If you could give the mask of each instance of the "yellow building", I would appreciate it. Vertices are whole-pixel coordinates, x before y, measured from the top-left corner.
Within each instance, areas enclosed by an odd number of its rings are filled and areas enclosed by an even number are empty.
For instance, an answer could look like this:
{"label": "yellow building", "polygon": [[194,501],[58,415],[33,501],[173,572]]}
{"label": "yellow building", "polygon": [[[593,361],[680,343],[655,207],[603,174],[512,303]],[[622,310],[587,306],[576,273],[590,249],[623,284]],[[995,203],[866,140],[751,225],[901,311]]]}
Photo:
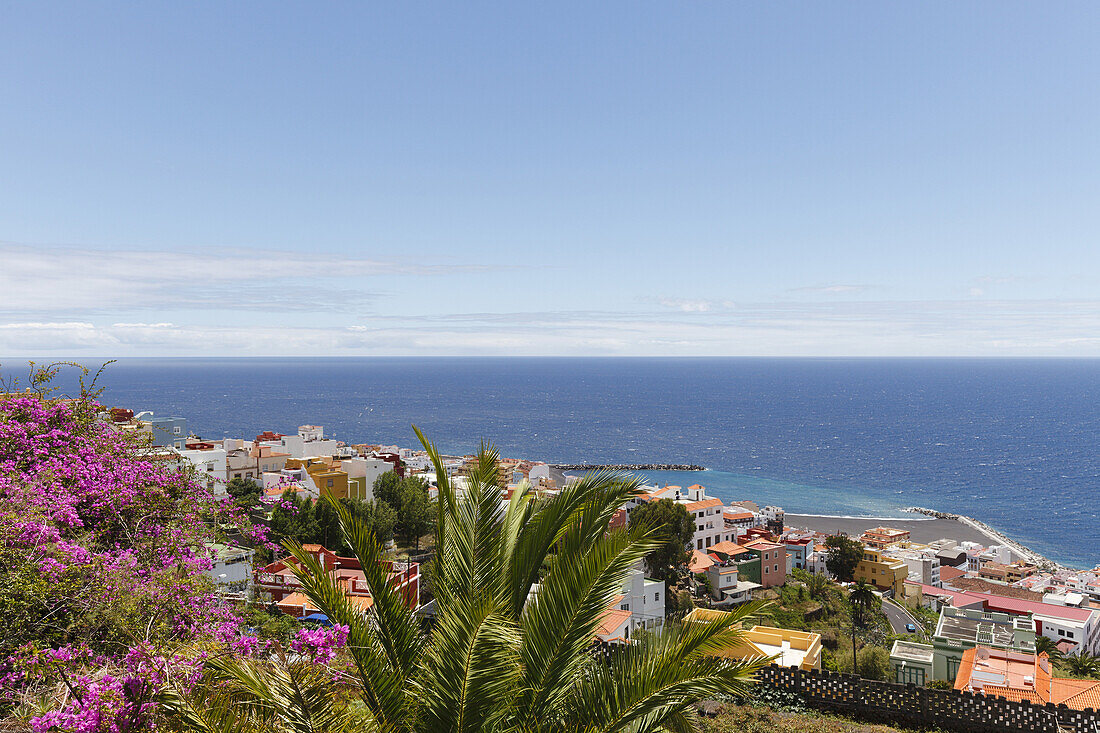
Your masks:
{"label": "yellow building", "polygon": [[880,550],[870,547],[865,547],[863,556],[854,573],[854,578],[857,582],[861,580],[871,584],[881,591],[893,590],[897,597],[902,597],[904,593],[904,583],[908,575],[908,567],[904,561],[883,555]]}
{"label": "yellow building", "polygon": [[[816,633],[757,625],[743,632],[743,638],[739,645],[720,652],[716,655],[731,659],[744,659],[766,657],[775,657],[774,662],[778,665],[806,670],[821,668],[821,636]],[[729,612],[709,609],[695,608],[684,619],[684,624],[717,620],[729,614]]]}
{"label": "yellow building", "polygon": [[288,459],[286,463],[286,469],[293,469],[304,468],[322,496],[330,496],[336,499],[350,498],[348,473],[340,467],[340,462],[331,458],[307,458],[303,459]]}

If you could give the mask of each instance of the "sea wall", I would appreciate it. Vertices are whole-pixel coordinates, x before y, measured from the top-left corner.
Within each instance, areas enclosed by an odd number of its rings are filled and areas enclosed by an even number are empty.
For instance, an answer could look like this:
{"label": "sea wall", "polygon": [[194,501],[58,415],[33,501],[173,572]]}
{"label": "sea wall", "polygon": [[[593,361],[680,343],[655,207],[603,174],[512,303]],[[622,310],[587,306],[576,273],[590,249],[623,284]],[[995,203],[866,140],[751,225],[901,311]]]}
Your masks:
{"label": "sea wall", "polygon": [[952,519],[977,530],[994,542],[1008,547],[1024,560],[1037,566],[1044,570],[1053,571],[1063,568],[1059,564],[1034,551],[982,522],[971,517],[932,510],[921,507],[909,507],[905,511],[922,514],[941,519]]}

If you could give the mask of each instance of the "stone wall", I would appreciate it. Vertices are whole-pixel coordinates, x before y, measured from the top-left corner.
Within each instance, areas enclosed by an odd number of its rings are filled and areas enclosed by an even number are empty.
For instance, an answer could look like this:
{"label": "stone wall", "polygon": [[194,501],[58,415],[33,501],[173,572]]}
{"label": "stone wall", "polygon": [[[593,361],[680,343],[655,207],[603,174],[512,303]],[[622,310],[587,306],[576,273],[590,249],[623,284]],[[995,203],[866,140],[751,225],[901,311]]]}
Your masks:
{"label": "stone wall", "polygon": [[1061,730],[1076,733],[1097,733],[1100,729],[1100,712],[1090,709],[1079,711],[1060,705],[1041,705],[952,690],[937,690],[911,685],[862,679],[857,676],[812,670],[806,671],[771,665],[757,673],[758,685],[797,694],[810,707],[836,712],[872,721],[927,728],[936,727],[961,733],[998,733],[1006,731],[1057,733]]}

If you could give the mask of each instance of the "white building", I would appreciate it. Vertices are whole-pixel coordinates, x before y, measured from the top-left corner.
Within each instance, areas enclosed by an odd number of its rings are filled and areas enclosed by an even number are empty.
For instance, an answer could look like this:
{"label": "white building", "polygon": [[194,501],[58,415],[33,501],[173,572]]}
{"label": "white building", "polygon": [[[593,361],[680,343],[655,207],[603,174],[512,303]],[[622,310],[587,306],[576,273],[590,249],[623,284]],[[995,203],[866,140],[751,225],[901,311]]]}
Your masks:
{"label": "white building", "polygon": [[942,587],[940,576],[941,561],[934,549],[930,547],[923,548],[888,546],[882,550],[882,555],[904,561],[908,569],[907,580],[937,587]]}
{"label": "white building", "polygon": [[623,589],[623,595],[619,602],[618,609],[631,612],[627,627],[632,631],[641,628],[653,630],[662,627],[665,616],[665,582],[645,577],[643,570],[636,568],[631,573]]}
{"label": "white building", "polygon": [[[341,460],[340,465],[341,469],[347,472],[349,479],[364,478],[363,485],[365,489],[362,495],[356,495],[349,498],[365,500],[373,500],[373,486],[378,477],[393,470],[393,464],[380,458],[368,457],[353,458]],[[353,490],[349,487],[349,493]]]}
{"label": "white building", "polygon": [[188,467],[193,467],[196,479],[205,480],[207,487],[217,495],[222,495],[226,494],[227,470],[227,455],[225,450],[220,448],[196,449],[192,450],[163,447],[158,450],[156,454],[167,460],[177,471],[181,471]]}
{"label": "white building", "polygon": [[720,607],[741,604],[751,600],[752,592],[763,586],[746,580],[739,579],[737,564],[733,560],[726,562],[715,562],[707,568],[706,572],[711,588],[711,595],[715,605]]}
{"label": "white building", "polygon": [[642,487],[643,494],[630,500],[626,506],[628,513],[641,504],[667,499],[683,505],[695,521],[696,529],[692,542],[692,549],[704,550],[719,542],[728,541],[735,541],[736,531],[727,527],[723,514],[724,507],[720,499],[707,495],[705,487],[697,484],[685,488],[667,485],[663,487],[651,486]]}
{"label": "white building", "polygon": [[275,447],[280,452],[287,453],[292,458],[320,457],[336,455],[340,449],[337,441],[324,439],[322,426],[304,425],[299,427],[299,433],[295,435],[284,435],[277,440],[260,442],[260,445]]}

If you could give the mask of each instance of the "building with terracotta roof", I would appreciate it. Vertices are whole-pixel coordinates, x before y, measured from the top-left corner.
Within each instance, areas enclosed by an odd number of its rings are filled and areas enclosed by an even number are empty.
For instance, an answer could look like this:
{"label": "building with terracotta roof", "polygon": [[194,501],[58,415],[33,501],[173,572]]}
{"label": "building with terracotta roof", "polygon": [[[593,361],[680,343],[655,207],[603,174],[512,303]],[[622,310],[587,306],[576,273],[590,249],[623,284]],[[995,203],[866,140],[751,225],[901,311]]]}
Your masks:
{"label": "building with terracotta roof", "polygon": [[1037,566],[1019,561],[1007,564],[993,561],[985,561],[980,566],[978,572],[980,578],[1011,584],[1019,581],[1038,571]]}
{"label": "building with terracotta roof", "polygon": [[601,641],[607,643],[625,643],[629,641],[630,632],[629,627],[631,612],[612,607],[608,607],[604,612],[596,631],[596,637]]}
{"label": "building with terracotta roof", "polygon": [[673,485],[642,487],[641,493],[626,504],[628,512],[639,505],[667,499],[682,505],[695,522],[696,528],[690,549],[707,550],[715,544],[725,541],[735,540],[736,532],[726,527],[724,516],[724,509],[721,499],[707,495],[705,487],[697,484],[685,488]]}
{"label": "building with terracotta roof", "polygon": [[[299,562],[294,556],[289,556],[254,571],[254,579],[258,590],[267,595],[285,613],[298,619],[320,610],[301,592],[301,584],[294,572]],[[362,567],[357,558],[341,557],[320,545],[307,543],[302,548],[317,560],[322,569],[331,575],[344,592],[349,601],[360,610],[364,612],[373,606],[373,600]],[[419,609],[419,567],[418,563],[385,561],[383,565],[391,585],[402,594],[410,608]]]}
{"label": "building with terracotta roof", "polygon": [[907,541],[911,538],[908,530],[895,529],[886,527],[877,527],[863,532],[859,539],[865,545],[873,548],[880,549],[896,543]]}
{"label": "building with terracotta roof", "polygon": [[728,508],[723,511],[723,518],[727,528],[736,531],[744,531],[756,525],[758,521],[758,516],[751,511],[735,508]]}
{"label": "building with terracotta roof", "polygon": [[631,635],[641,629],[656,630],[662,627],[665,619],[665,583],[660,580],[646,577],[641,567],[636,567],[630,574],[625,582],[621,593],[613,598],[604,613],[596,636],[601,642],[620,643],[629,642]]}
{"label": "building with terracotta roof", "polygon": [[789,560],[789,569],[807,569],[809,564],[809,560],[815,548],[814,536],[810,535],[792,535],[788,534],[781,540],[787,549]]}
{"label": "building with terracotta roof", "polygon": [[710,552],[707,556],[711,561],[704,571],[710,584],[711,596],[716,605],[737,605],[751,600],[754,591],[763,587],[760,581],[761,558],[758,551],[740,546],[731,542],[723,542],[712,546]]}
{"label": "building with terracotta roof", "polygon": [[1063,705],[1076,710],[1100,709],[1100,681],[1092,680],[1059,678],[1052,675],[1052,667],[1046,654],[1026,654],[979,646],[964,652],[954,685],[955,690],[967,691],[1019,701],[1026,700],[1033,703]]}
{"label": "building with terracotta roof", "polygon": [[688,566],[689,571],[693,576],[701,573],[705,573],[707,569],[716,562],[708,554],[696,549],[692,551]]}

